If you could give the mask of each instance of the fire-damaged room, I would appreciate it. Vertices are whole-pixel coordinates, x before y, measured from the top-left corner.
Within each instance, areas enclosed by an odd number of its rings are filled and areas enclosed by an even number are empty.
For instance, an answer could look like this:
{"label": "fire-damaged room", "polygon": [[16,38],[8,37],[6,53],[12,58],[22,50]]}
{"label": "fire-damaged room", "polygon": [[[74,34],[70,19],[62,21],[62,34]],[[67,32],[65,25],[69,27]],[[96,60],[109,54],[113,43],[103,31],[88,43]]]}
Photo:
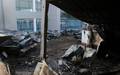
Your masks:
{"label": "fire-damaged room", "polygon": [[55,0],[0,0],[0,75],[120,75],[120,55],[119,44],[120,40],[119,11],[119,1],[111,0]]}

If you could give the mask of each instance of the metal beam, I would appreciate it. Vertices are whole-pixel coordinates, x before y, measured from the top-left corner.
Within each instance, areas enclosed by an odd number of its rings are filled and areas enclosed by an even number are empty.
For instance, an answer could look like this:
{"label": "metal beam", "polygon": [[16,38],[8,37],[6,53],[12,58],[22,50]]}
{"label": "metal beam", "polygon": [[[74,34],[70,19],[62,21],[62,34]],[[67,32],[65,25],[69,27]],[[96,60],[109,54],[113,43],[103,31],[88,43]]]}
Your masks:
{"label": "metal beam", "polygon": [[47,35],[48,21],[48,9],[49,5],[47,1],[45,0],[41,0],[42,2],[42,6],[41,19],[41,44],[40,55],[40,59],[46,59],[46,52],[47,44],[46,46],[47,41],[46,43],[47,39],[46,41]]}

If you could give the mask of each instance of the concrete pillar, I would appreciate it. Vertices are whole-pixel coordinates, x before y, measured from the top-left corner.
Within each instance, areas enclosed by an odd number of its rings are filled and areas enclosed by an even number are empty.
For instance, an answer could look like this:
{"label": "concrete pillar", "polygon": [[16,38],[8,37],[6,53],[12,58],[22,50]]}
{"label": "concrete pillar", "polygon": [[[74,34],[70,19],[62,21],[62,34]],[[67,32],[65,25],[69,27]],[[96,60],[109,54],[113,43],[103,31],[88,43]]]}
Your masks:
{"label": "concrete pillar", "polygon": [[46,52],[47,46],[46,48],[47,44],[47,29],[48,21],[48,17],[47,13],[48,15],[48,10],[49,6],[46,0],[42,0],[42,5],[41,18],[41,25],[40,23],[41,29],[41,44],[40,48],[41,46],[40,55],[41,60],[42,59],[46,59]]}
{"label": "concrete pillar", "polygon": [[33,31],[36,32],[37,32],[36,20],[36,17],[33,22],[34,22],[33,25]]}
{"label": "concrete pillar", "polygon": [[33,0],[33,12],[36,12],[36,4],[35,1],[37,0]]}
{"label": "concrete pillar", "polygon": [[[34,32],[37,32],[36,22],[36,18],[34,18],[33,29]],[[36,12],[36,4],[35,1],[37,0],[33,0],[33,12]]]}

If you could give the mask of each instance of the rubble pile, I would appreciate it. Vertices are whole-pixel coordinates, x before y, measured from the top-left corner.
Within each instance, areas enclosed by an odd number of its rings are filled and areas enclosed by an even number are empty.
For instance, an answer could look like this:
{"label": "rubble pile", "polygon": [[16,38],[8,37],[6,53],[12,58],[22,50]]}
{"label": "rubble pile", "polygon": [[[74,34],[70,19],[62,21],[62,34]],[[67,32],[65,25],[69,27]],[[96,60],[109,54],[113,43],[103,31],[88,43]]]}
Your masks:
{"label": "rubble pile", "polygon": [[[104,75],[102,74],[106,75],[110,74],[115,75],[114,72],[119,72],[120,70],[120,66],[119,62],[115,63],[111,62],[114,61],[114,60],[109,57],[109,53],[104,59],[100,59],[96,56],[101,55],[102,55],[96,47],[92,48],[92,46],[87,46],[83,44],[76,44],[74,43],[73,45],[66,43],[65,43],[65,39],[64,41],[62,37],[61,39],[49,40],[49,43],[48,48],[50,54],[48,56],[50,57],[48,62],[47,62],[49,67],[50,66],[56,72],[60,74],[58,75]],[[22,75],[26,74],[28,75],[32,75],[38,62],[40,62],[39,56],[40,50],[38,49],[40,45],[39,46],[40,39],[38,39],[38,37],[40,38],[39,34],[29,33],[18,33],[13,35],[13,33],[10,34],[6,33],[0,33],[0,60],[4,61],[5,59],[5,62],[9,63],[11,74],[16,75]],[[70,40],[71,40],[70,38],[66,37],[64,37]],[[57,51],[58,49],[61,50],[61,54],[60,51]],[[55,52],[57,55],[58,56],[55,56]],[[52,43],[56,43],[56,45],[55,45]],[[60,44],[58,44],[58,42],[59,41]],[[99,46],[98,43],[97,45]],[[69,48],[67,47],[70,46]],[[12,55],[13,57],[10,56]],[[62,40],[63,42],[61,42]],[[57,43],[58,45],[57,47]],[[62,43],[62,47],[61,45]],[[65,44],[66,46],[64,46]],[[57,54],[58,52],[59,54]],[[74,42],[74,39],[73,40]],[[64,42],[64,45],[63,44]],[[27,74],[28,73],[30,74]]]}
{"label": "rubble pile", "polygon": [[[16,32],[0,32],[0,61],[2,61],[8,63],[9,63],[10,69],[12,75],[19,75],[18,73],[23,73],[20,71],[25,71],[29,73],[29,72],[32,73],[33,73],[35,67],[37,63],[37,62],[41,61],[39,59],[39,55],[38,57],[39,53],[40,53],[38,48],[41,48],[39,47],[38,46],[40,42],[39,33],[32,33]],[[19,74],[21,75],[23,74]]]}
{"label": "rubble pile", "polygon": [[7,56],[6,54],[5,56],[5,53],[8,54],[8,56],[10,55],[14,55],[18,56],[23,54],[30,50],[32,48],[36,46],[40,41],[36,40],[37,37],[33,36],[35,37],[32,37],[33,34],[31,34],[25,33],[27,34],[23,33],[17,33],[16,31],[16,34],[10,33],[12,34],[6,33],[0,33],[0,55],[2,55],[6,57],[7,57]]}
{"label": "rubble pile", "polygon": [[65,53],[61,58],[61,59],[58,60],[59,72],[60,75],[100,75],[104,74],[106,75],[120,70],[120,66],[119,66],[120,64],[116,64],[111,62],[110,60],[104,59],[101,60],[96,57],[97,53],[97,50],[96,49],[88,48],[83,48],[82,46],[78,45],[72,45]]}

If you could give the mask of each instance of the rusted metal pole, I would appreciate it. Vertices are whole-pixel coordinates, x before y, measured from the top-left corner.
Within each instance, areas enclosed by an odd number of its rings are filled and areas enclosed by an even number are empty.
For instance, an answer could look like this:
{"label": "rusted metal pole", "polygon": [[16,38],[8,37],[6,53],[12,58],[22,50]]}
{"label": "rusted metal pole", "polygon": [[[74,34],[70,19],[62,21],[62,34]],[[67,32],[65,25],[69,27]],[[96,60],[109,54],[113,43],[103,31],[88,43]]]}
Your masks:
{"label": "rusted metal pole", "polygon": [[46,59],[46,54],[47,42],[46,37],[47,39],[47,35],[48,21],[48,9],[49,5],[47,1],[48,0],[41,0],[42,2],[42,6],[41,19],[41,44],[40,55],[40,59]]}

